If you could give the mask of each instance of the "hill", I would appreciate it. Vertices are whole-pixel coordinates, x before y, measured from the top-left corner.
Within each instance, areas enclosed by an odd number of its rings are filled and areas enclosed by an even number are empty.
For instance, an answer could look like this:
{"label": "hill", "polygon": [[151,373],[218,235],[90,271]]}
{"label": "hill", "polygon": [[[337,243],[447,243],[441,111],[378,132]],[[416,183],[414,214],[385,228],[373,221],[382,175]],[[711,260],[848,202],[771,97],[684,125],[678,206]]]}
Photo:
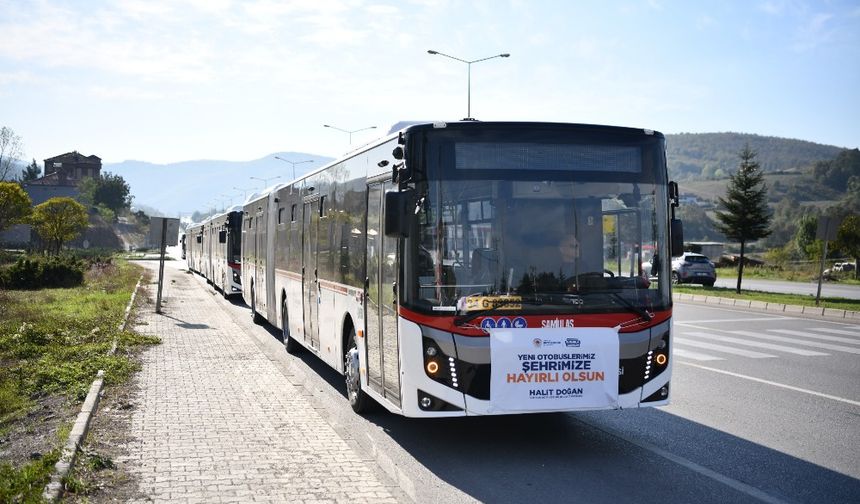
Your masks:
{"label": "hill", "polygon": [[667,143],[667,159],[670,178],[679,181],[725,177],[738,166],[738,153],[747,144],[759,154],[757,158],[765,172],[799,172],[810,169],[817,162],[836,158],[843,148],[800,140],[748,134],[726,132],[728,133],[705,133],[695,134],[687,133],[666,135]]}
{"label": "hill", "polygon": [[[156,164],[140,161],[128,161],[104,164],[102,171],[120,175],[129,185],[134,198],[133,206],[155,210],[169,216],[184,215],[212,208],[220,208],[242,203],[246,196],[261,190],[264,186],[289,181],[293,176],[293,165],[274,158],[275,156],[299,163],[306,160],[313,160],[313,163],[302,163],[295,165],[295,177],[323,166],[333,159],[327,157],[295,152],[274,153],[258,159],[244,162],[209,160],[190,161],[166,164]],[[250,178],[255,177],[264,181]]]}

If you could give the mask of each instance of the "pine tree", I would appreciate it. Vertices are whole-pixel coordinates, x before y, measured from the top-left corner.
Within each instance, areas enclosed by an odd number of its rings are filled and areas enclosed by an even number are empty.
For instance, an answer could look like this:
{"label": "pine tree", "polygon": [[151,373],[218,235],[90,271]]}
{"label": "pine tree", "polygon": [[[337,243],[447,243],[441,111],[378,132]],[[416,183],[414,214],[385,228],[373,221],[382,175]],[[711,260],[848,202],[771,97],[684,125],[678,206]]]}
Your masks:
{"label": "pine tree", "polygon": [[27,182],[38,179],[41,174],[41,169],[38,165],[35,159],[33,159],[30,165],[26,166],[22,171],[21,182]]}
{"label": "pine tree", "polygon": [[739,154],[740,164],[737,172],[731,175],[725,198],[719,197],[719,204],[725,210],[717,212],[716,228],[729,239],[740,243],[740,259],[736,291],[740,294],[743,273],[745,248],[746,243],[766,237],[771,233],[769,228],[771,217],[767,205],[767,189],[759,163],[755,159],[757,154],[747,144]]}

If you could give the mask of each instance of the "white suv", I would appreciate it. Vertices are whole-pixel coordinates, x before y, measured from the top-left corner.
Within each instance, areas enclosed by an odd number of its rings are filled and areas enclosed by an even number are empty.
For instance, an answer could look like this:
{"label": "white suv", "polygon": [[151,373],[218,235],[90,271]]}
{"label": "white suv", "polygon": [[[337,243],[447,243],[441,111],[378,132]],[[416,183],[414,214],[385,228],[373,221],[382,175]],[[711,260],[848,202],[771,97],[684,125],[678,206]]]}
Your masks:
{"label": "white suv", "polygon": [[673,259],[672,264],[672,280],[674,284],[687,283],[698,283],[710,287],[714,285],[716,278],[716,273],[714,265],[707,257],[701,254],[686,252],[683,255]]}

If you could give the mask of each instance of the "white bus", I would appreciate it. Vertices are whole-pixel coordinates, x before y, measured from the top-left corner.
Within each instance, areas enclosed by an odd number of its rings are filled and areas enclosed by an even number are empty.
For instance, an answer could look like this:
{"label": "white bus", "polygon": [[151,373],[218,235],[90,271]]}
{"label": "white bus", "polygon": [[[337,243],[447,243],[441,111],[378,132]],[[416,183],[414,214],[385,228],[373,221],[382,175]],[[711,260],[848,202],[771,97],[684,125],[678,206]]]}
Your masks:
{"label": "white bus", "polygon": [[241,238],[242,206],[237,205],[219,214],[214,215],[199,223],[189,225],[186,231],[186,260],[189,270],[199,273],[226,297],[241,294]]}
{"label": "white bus", "polygon": [[[667,181],[664,135],[648,130],[602,126],[543,123],[492,123],[468,121],[412,125],[245,203],[242,219],[242,291],[256,322],[265,320],[281,329],[287,352],[307,349],[345,376],[349,403],[359,413],[376,401],[392,412],[415,418],[657,406],[669,403],[671,368],[671,333],[670,252],[681,252],[680,222],[674,219],[678,187]],[[652,265],[651,278],[642,270],[645,250]]]}

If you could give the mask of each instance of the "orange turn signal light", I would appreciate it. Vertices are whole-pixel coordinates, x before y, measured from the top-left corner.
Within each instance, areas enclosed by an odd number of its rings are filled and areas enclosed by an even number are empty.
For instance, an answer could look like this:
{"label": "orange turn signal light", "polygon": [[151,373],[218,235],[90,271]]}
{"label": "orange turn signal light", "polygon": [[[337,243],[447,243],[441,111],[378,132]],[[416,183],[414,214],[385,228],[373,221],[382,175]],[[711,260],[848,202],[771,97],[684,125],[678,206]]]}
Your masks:
{"label": "orange turn signal light", "polygon": [[665,365],[667,361],[667,356],[664,354],[657,354],[655,358],[656,363],[659,365]]}
{"label": "orange turn signal light", "polygon": [[435,361],[429,361],[426,365],[426,369],[429,374],[434,374],[438,372],[439,366],[437,362]]}

